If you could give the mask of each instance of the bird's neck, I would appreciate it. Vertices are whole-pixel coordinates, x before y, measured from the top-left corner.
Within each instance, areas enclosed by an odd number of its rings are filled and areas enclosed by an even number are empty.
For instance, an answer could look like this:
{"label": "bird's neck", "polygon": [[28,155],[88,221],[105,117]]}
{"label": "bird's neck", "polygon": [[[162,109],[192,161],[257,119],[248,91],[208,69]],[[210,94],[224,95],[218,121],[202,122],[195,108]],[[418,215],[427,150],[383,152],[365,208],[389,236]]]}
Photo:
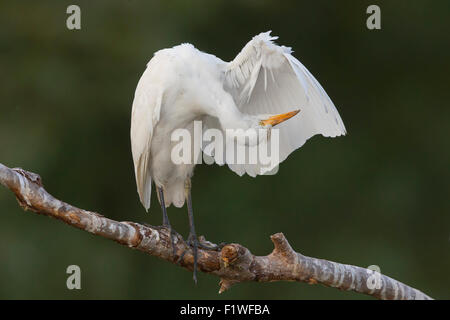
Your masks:
{"label": "bird's neck", "polygon": [[240,112],[240,110],[234,105],[229,105],[217,107],[215,111],[215,115],[219,120],[223,130],[226,131],[227,129],[234,130],[241,129],[245,130],[249,129],[249,122],[246,115]]}

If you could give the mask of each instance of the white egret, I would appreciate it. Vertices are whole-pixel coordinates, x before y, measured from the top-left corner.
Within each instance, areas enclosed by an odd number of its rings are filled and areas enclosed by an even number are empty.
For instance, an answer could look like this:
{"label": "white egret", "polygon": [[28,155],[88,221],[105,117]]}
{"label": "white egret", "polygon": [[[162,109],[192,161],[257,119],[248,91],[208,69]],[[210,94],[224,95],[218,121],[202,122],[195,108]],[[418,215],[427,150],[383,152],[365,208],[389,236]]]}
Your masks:
{"label": "white egret", "polygon": [[[170,135],[175,129],[186,128],[193,134],[193,120],[201,120],[206,128],[214,128],[224,131],[228,129],[268,129],[282,122],[279,127],[279,162],[284,161],[291,152],[300,147],[311,137],[319,133],[328,138],[345,135],[346,131],[338,111],[322,87],[304,65],[291,55],[291,49],[274,43],[275,38],[267,32],[255,36],[230,63],[200,51],[190,44],[183,44],[156,52],[148,64],[137,86],[133,103],[131,123],[131,141],[137,188],[141,202],[147,211],[150,207],[152,181],[155,185],[163,213],[163,225],[172,231],[166,210],[171,204],[181,208],[187,200],[190,229],[188,244],[193,248],[194,262],[194,278],[196,282],[197,250],[199,245],[195,231],[192,207],[190,182],[195,164],[175,164],[171,159],[171,151],[174,144]],[[246,173],[254,177],[265,172],[260,164],[245,164],[227,163],[232,170],[240,175]],[[291,117],[297,112],[289,112],[301,108],[299,116]]]}

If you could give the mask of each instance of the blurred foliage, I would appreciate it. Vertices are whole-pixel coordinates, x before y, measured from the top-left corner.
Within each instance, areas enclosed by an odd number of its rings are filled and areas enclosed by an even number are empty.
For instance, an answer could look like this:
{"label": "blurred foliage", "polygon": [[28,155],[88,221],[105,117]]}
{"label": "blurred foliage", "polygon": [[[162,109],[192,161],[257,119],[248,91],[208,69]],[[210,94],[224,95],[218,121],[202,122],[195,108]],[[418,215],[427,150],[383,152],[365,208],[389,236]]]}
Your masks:
{"label": "blurred foliage", "polygon": [[[0,162],[12,167],[21,167],[40,174],[48,191],[57,197],[79,207],[99,212],[113,219],[160,224],[161,214],[155,197],[148,215],[139,203],[135,186],[129,140],[130,111],[135,87],[146,64],[156,50],[186,42],[230,61],[252,36],[271,29],[281,44],[292,46],[296,55],[320,81],[337,106],[348,130],[347,137],[332,139],[315,137],[282,164],[277,176],[239,177],[223,166],[197,166],[193,183],[194,208],[198,232],[212,241],[235,241],[247,246],[256,254],[267,254],[273,249],[268,235],[281,231],[285,233],[293,247],[304,254],[362,266],[379,265],[382,272],[419,289],[436,298],[449,298],[450,243],[449,66],[449,21],[450,3],[446,1],[375,1],[381,6],[382,30],[370,32],[366,27],[366,8],[373,1],[224,1],[139,1],[135,0],[59,1],[8,1],[0,2],[0,68],[2,76],[0,126]],[[241,284],[219,297],[217,277],[200,274],[198,286],[193,283],[191,274],[176,266],[78,230],[55,220],[21,211],[10,191],[0,188],[0,298],[81,298],[198,299],[232,298],[271,299],[362,299],[367,297],[324,287],[293,283]],[[80,265],[82,272],[82,290],[67,291],[65,270],[70,263]],[[82,12],[82,30],[70,32],[66,27],[66,7],[78,3]],[[169,208],[171,222],[179,232],[186,235],[188,230],[186,209]]]}

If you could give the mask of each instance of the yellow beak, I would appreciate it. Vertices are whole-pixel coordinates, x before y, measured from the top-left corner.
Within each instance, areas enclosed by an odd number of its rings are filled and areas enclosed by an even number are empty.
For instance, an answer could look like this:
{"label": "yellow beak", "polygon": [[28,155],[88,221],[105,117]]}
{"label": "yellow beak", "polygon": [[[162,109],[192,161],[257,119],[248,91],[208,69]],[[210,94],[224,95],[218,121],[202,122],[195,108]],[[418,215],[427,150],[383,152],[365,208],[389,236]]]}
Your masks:
{"label": "yellow beak", "polygon": [[264,126],[271,125],[272,127],[289,119],[294,116],[301,111],[299,110],[295,110],[297,111],[293,111],[286,113],[273,116],[265,120],[260,121],[260,124]]}

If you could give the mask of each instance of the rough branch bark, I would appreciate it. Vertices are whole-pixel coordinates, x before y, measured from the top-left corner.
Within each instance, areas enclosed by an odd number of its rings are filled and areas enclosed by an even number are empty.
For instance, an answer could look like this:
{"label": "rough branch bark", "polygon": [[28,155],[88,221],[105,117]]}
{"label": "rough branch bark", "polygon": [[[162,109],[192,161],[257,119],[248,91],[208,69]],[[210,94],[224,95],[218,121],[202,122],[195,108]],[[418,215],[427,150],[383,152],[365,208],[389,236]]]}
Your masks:
{"label": "rough branch bark", "polygon": [[[246,281],[268,282],[273,281],[295,281],[313,284],[318,283],[343,290],[354,291],[372,296],[381,299],[433,299],[419,291],[387,276],[363,268],[305,256],[294,251],[282,233],[278,233],[270,236],[275,248],[268,256],[254,256],[247,248],[235,243],[224,246],[220,251],[204,250],[200,249],[198,266],[200,271],[218,276],[221,280],[219,294],[228,289],[234,284]],[[44,189],[39,175],[18,168],[12,169],[0,164],[0,183],[14,192],[19,203],[25,210],[29,210],[61,220],[70,225],[97,235],[107,238],[170,262],[175,263],[185,250],[189,250],[180,262],[180,266],[189,270],[193,269],[193,257],[189,248],[179,236],[175,237],[176,252],[173,256],[168,229],[146,226],[131,222],[120,222],[109,219],[97,213],[77,208],[55,198]],[[378,279],[380,286],[376,288],[374,279]]]}

